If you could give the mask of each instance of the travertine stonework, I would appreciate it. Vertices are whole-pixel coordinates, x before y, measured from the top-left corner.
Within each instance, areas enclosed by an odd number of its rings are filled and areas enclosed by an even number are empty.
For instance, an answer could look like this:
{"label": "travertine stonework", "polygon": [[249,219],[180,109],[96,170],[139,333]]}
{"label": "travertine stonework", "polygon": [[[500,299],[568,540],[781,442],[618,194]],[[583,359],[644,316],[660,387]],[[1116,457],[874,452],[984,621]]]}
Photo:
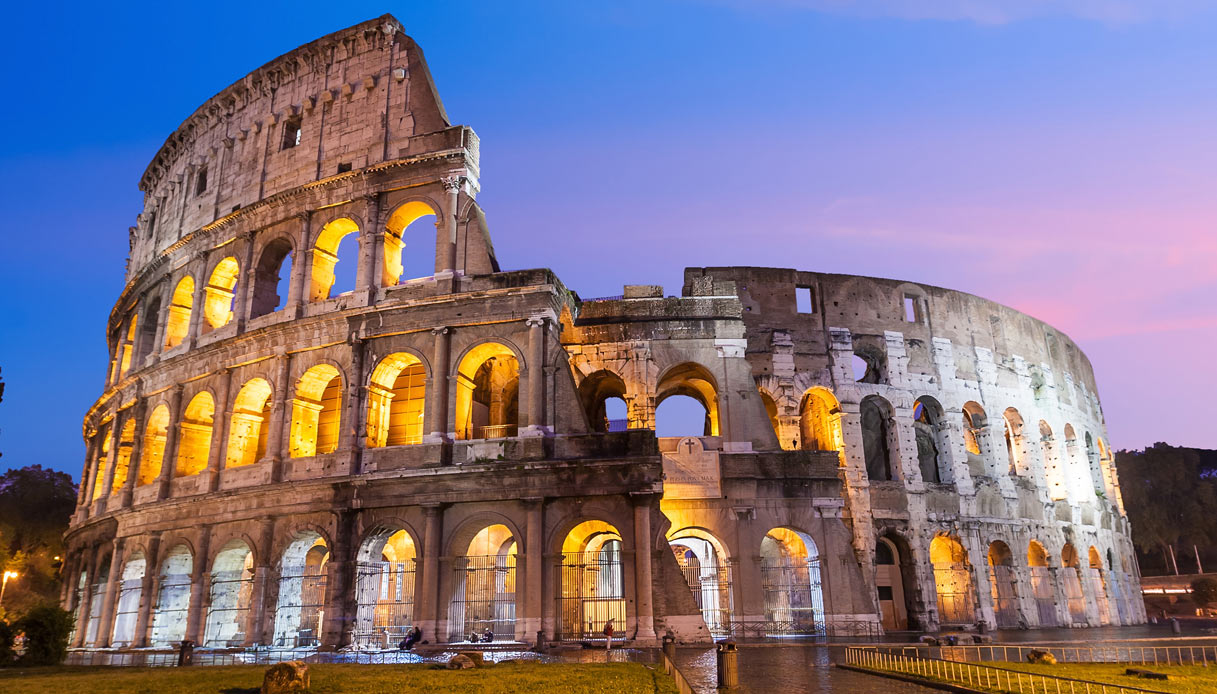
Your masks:
{"label": "travertine stonework", "polygon": [[[646,644],[669,631],[690,642],[722,635],[848,634],[983,623],[1001,627],[1142,622],[1136,568],[1091,366],[1071,339],[1029,316],[961,292],[890,280],[765,268],[689,268],[680,297],[665,297],[659,287],[627,286],[622,297],[582,300],[547,270],[501,271],[479,205],[478,138],[470,128],[449,123],[419,47],[389,15],[324,37],[268,63],[207,101],[170,136],[140,180],[146,206],[131,231],[127,283],[109,319],[110,363],[103,394],[85,417],[86,460],[77,512],[69,531],[63,602],[77,615],[76,648],[167,646],[185,637],[210,647],[392,647],[415,625],[432,642],[456,641],[489,629],[497,640],[578,639],[600,634],[611,616],[619,637]],[[655,438],[656,407],[671,396],[690,396],[707,410],[702,436]],[[624,401],[625,421],[607,416],[606,402]],[[353,265],[354,289],[343,292],[336,277]]]}

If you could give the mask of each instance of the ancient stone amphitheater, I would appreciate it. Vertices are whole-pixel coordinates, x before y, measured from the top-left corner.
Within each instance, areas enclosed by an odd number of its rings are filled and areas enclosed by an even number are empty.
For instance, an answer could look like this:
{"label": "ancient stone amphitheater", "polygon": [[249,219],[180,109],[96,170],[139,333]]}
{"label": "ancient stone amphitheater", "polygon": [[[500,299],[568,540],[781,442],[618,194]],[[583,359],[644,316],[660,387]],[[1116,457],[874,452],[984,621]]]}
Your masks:
{"label": "ancient stone amphitheater", "polygon": [[[991,628],[1128,624],[1144,621],[1136,567],[1091,366],[1070,338],[1029,316],[968,294],[908,282],[783,269],[689,268],[679,297],[652,286],[626,286],[622,296],[582,300],[549,270],[501,270],[479,206],[479,140],[470,127],[450,124],[419,47],[387,15],[321,38],[258,68],[203,104],[166,140],[139,182],[146,203],[131,233],[126,282],[107,323],[111,360],[102,394],[83,420],[87,451],[77,511],[68,534],[62,601],[78,618],[72,646],[83,648],[169,647],[186,638],[210,648],[387,648],[416,625],[433,644],[489,634],[497,641],[578,640],[601,634],[610,617],[620,638],[643,645],[669,632],[680,638],[826,636],[984,624]],[[667,401],[697,403],[705,419],[683,437],[655,437]]]}

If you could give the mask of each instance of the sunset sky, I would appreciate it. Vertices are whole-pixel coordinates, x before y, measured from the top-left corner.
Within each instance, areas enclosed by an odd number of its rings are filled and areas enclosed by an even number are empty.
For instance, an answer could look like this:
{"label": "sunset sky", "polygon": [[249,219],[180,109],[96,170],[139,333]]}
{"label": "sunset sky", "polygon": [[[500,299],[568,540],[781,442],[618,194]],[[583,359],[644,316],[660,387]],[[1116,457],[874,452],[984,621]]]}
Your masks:
{"label": "sunset sky", "polygon": [[31,2],[6,9],[11,29],[3,46],[8,100],[0,130],[0,199],[6,214],[0,277],[0,374],[8,386],[0,410],[0,469],[38,463],[79,475],[84,455],[80,419],[104,386],[106,318],[122,287],[128,232],[143,204],[136,181],[161,143],[200,103],[260,65],[324,34],[390,11],[422,47],[451,121],[472,126],[482,139],[482,203],[503,268],[551,267],[583,297],[619,294],[624,283],[662,284],[677,295],[685,265],[762,265],[899,278],[972,292],[1042,318],[1077,340],[1094,365],[1113,447],[1135,449],[1158,441],[1217,449],[1213,402],[1217,378],[1217,3],[1182,0],[691,0],[683,2],[422,3],[92,3],[69,9]]}

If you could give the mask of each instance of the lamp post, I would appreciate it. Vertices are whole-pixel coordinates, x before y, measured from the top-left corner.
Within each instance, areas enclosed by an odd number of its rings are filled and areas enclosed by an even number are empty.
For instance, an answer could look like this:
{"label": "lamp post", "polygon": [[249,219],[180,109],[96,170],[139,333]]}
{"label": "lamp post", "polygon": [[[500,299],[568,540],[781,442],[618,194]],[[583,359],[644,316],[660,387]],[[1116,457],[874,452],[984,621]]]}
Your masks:
{"label": "lamp post", "polygon": [[0,605],[2,605],[3,598],[5,589],[9,580],[17,578],[19,574],[15,571],[9,571],[7,570],[3,572],[3,577],[0,581]]}

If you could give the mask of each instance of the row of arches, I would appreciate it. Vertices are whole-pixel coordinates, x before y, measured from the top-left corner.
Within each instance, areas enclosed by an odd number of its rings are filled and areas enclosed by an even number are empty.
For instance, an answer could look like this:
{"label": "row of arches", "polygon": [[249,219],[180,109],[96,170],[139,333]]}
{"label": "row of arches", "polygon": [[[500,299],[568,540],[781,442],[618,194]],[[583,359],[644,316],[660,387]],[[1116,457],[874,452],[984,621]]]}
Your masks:
{"label": "row of arches", "polygon": [[[201,336],[230,324],[242,309],[237,302],[243,287],[241,263],[235,255],[225,255],[211,265],[202,285],[189,273],[178,278],[162,312],[162,297],[152,297],[144,307],[142,323],[139,313],[131,313],[112,340],[112,356],[108,384],[121,380],[129,370],[159,349],[170,350],[180,346],[195,330]],[[379,246],[381,268],[375,281],[379,287],[394,287],[413,278],[431,277],[436,261],[436,230],[427,226],[438,218],[433,204],[413,199],[396,207],[388,216]],[[322,225],[309,249],[302,287],[304,302],[319,302],[354,290],[363,234],[357,221],[349,217],[340,217]],[[291,299],[293,263],[298,254],[294,238],[283,233],[263,243],[253,261],[244,313],[250,320],[284,309]],[[196,306],[201,315],[195,328]],[[412,253],[404,254],[408,242]],[[158,330],[163,337],[157,345]]]}

